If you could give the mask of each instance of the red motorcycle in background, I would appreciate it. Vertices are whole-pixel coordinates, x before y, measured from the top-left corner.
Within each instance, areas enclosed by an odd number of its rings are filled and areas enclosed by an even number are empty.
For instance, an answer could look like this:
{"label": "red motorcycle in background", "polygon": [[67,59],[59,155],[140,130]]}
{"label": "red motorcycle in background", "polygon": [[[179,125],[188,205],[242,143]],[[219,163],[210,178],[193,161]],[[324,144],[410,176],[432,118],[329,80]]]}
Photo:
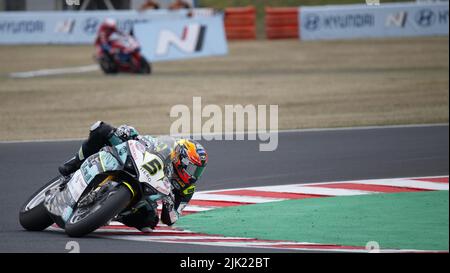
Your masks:
{"label": "red motorcycle in background", "polygon": [[142,55],[140,51],[140,45],[136,39],[132,36],[127,34],[114,34],[111,40],[111,45],[113,54],[106,53],[101,50],[97,50],[95,57],[102,70],[105,74],[113,74],[123,72],[145,74],[151,74],[151,64]]}

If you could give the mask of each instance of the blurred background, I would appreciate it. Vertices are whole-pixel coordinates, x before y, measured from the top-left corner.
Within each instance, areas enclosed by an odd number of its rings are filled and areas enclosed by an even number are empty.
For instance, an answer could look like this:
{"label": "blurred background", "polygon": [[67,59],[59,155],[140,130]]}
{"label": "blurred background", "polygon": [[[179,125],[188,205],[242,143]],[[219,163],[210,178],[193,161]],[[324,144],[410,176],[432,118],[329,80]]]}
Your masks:
{"label": "blurred background", "polygon": [[[203,105],[216,104],[223,108],[225,104],[279,104],[279,127],[285,129],[399,124],[448,123],[448,98],[449,90],[448,1],[298,0],[233,1],[217,0],[156,1],[134,0],[0,0],[0,126],[0,140],[11,140],[85,137],[90,124],[98,120],[104,120],[116,125],[126,123],[134,125],[143,132],[155,134],[168,133],[172,120],[169,115],[172,106],[178,104],[192,105],[192,96],[201,96]],[[186,20],[219,15],[223,20],[228,51],[226,55],[153,63],[152,75],[119,74],[112,76],[105,75],[96,67],[94,41],[100,22],[106,17],[118,17],[119,28],[132,25],[143,18],[150,22],[161,22],[154,16],[168,16],[165,22],[172,22],[175,17]],[[375,24],[370,13],[375,7],[384,8],[392,2],[410,5],[391,14],[381,25],[396,30],[373,38],[373,30],[358,32],[358,21],[352,17],[329,16],[338,28],[323,33],[321,37],[307,35],[316,24],[314,14],[323,9],[323,5],[356,4],[362,11],[362,23],[371,26]],[[350,24],[348,20],[353,20],[355,37],[335,37],[343,27]],[[43,24],[39,20],[62,17],[68,19],[50,26]],[[38,36],[44,30],[52,32],[47,43]],[[73,18],[85,16],[79,29]],[[409,27],[415,33],[404,35],[401,31]],[[17,38],[27,38],[26,42],[12,41]],[[422,5],[444,5],[432,8]],[[302,20],[301,11],[307,15]],[[25,18],[16,24],[17,18]],[[88,34],[88,26],[94,27]]]}

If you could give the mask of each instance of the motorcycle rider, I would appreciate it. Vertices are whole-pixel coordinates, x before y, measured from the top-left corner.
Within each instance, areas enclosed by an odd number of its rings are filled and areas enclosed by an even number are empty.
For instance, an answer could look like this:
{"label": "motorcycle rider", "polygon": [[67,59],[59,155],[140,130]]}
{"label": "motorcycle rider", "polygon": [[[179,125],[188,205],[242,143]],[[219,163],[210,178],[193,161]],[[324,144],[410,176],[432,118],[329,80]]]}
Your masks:
{"label": "motorcycle rider", "polygon": [[[173,186],[173,190],[168,199],[163,199],[163,205],[161,215],[161,222],[170,226],[176,222],[184,209],[191,199],[195,191],[196,182],[201,176],[207,163],[208,157],[206,152],[202,145],[193,140],[182,138],[176,138],[168,136],[154,137],[146,135],[140,135],[135,128],[127,125],[122,125],[116,128],[102,121],[98,121],[91,126],[89,136],[82,144],[77,154],[59,167],[59,172],[66,177],[78,170],[87,157],[98,152],[102,148],[106,146],[114,146],[129,140],[137,140],[152,150],[159,151],[161,147],[168,147],[166,154],[170,163],[166,171],[166,175]],[[146,199],[140,201],[132,210],[124,215],[119,216],[118,220],[128,226],[136,228],[144,232],[148,232],[152,231],[159,221],[159,219],[154,202],[150,202]]]}
{"label": "motorcycle rider", "polygon": [[[113,34],[116,33],[120,35],[124,34],[118,30],[116,20],[112,18],[106,18],[100,26],[98,30],[97,37],[95,41],[95,46],[98,53],[104,53],[112,58],[117,55],[120,55],[121,52],[113,47],[111,39],[110,39]],[[96,54],[99,55],[101,54]]]}

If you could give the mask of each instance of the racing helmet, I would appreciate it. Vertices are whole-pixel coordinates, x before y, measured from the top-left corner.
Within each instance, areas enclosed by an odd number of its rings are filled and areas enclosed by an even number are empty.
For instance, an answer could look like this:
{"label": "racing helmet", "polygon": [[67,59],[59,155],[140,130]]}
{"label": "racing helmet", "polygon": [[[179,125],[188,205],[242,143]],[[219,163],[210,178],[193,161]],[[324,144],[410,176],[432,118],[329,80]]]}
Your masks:
{"label": "racing helmet", "polygon": [[173,164],[177,174],[180,179],[184,184],[189,185],[195,183],[201,176],[206,166],[208,159],[207,153],[201,144],[196,141],[188,139],[178,139],[175,144],[174,151]]}
{"label": "racing helmet", "polygon": [[112,30],[116,30],[117,26],[117,23],[115,19],[113,18],[106,18],[103,23],[103,25]]}

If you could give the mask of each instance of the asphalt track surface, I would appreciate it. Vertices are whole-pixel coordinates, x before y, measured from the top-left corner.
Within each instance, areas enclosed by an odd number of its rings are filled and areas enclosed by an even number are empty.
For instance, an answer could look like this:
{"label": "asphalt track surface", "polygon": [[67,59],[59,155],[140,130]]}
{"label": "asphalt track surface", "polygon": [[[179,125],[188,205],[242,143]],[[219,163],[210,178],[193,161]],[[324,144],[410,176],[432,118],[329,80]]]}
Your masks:
{"label": "asphalt track surface", "polygon": [[[202,141],[209,154],[209,166],[198,186],[198,190],[209,190],[255,186],[366,179],[423,176],[449,175],[449,125],[435,125],[431,126],[372,128],[344,130],[328,130],[288,132],[280,133],[278,149],[273,152],[259,152],[257,141]],[[23,202],[38,188],[57,174],[57,166],[63,161],[73,155],[80,145],[81,141],[52,141],[48,142],[0,143],[0,217],[0,252],[68,252],[65,248],[67,242],[73,240],[64,234],[49,231],[33,232],[24,231],[18,223],[18,212]],[[289,252],[285,250],[225,247],[116,240],[89,236],[76,239],[79,243],[81,252],[188,252],[216,252],[239,253],[252,252]]]}

